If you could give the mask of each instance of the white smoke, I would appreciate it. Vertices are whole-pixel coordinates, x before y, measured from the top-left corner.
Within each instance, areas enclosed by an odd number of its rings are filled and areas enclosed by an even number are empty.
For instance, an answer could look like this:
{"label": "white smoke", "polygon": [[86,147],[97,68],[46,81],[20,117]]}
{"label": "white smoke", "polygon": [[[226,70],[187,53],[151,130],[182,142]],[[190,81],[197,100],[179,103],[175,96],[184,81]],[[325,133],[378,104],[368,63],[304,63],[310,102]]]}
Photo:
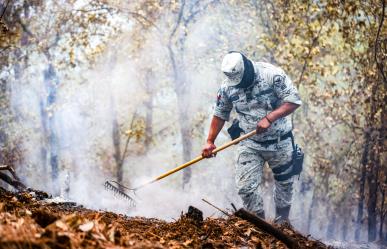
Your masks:
{"label": "white smoke", "polygon": [[[25,164],[32,166],[19,168],[29,186],[53,192],[59,188],[62,192],[69,188],[68,197],[87,207],[161,218],[175,218],[190,205],[195,205],[204,210],[208,216],[216,211],[200,200],[204,198],[221,207],[229,208],[232,201],[240,206],[240,201],[236,194],[233,175],[234,165],[234,150],[230,149],[219,154],[216,159],[205,160],[192,166],[193,178],[187,189],[182,190],[182,171],[138,192],[139,203],[136,209],[128,209],[124,200],[115,197],[104,190],[103,183],[107,180],[113,178],[115,163],[112,157],[112,129],[113,119],[117,118],[122,130],[128,129],[133,113],[141,110],[146,95],[144,88],[143,65],[147,64],[156,72],[152,80],[154,113],[154,131],[170,126],[171,131],[165,135],[155,136],[151,149],[144,154],[130,153],[124,165],[124,181],[134,187],[182,163],[179,127],[177,121],[176,98],[170,76],[169,60],[165,44],[155,36],[151,36],[144,46],[139,59],[119,53],[123,44],[130,44],[130,38],[123,36],[118,44],[113,44],[91,70],[81,65],[67,73],[57,72],[58,81],[57,98],[51,110],[44,110],[52,117],[58,140],[60,174],[57,182],[50,184],[51,171],[49,163],[41,160],[41,148],[48,145],[42,130],[40,102],[48,98],[42,75],[48,64],[42,55],[32,59],[37,61],[36,66],[30,68],[34,73],[24,72],[23,77],[12,84],[12,96],[13,106],[20,119],[17,128],[26,134],[28,138],[23,141]],[[192,92],[185,97],[191,106],[192,119],[204,117],[194,133],[198,136],[185,139],[193,139],[193,155],[199,155],[207,133],[217,90],[223,77],[218,69],[221,56],[226,52],[218,47],[220,41],[212,40],[220,32],[215,28],[209,29],[212,18],[206,17],[192,28],[192,32],[187,36],[186,47],[187,64],[186,71],[187,81],[192,83]],[[228,141],[228,137],[223,132],[216,143],[219,144]],[[132,142],[129,147],[142,146]],[[230,49],[239,44],[230,44]],[[230,30],[236,34],[238,30]]]}
{"label": "white smoke", "polygon": [[[104,181],[114,178],[115,163],[113,157],[113,140],[112,136],[113,120],[117,118],[121,132],[129,129],[134,112],[143,116],[144,102],[148,97],[144,87],[145,83],[144,76],[146,67],[152,69],[153,75],[151,82],[153,101],[153,141],[148,151],[141,151],[142,145],[134,140],[129,144],[130,152],[124,163],[124,183],[133,188],[183,163],[175,94],[171,80],[171,68],[163,33],[168,34],[169,30],[165,27],[159,34],[150,33],[138,54],[131,54],[128,48],[132,42],[131,38],[124,35],[119,39],[111,41],[110,46],[93,67],[79,65],[75,68],[56,72],[59,83],[56,102],[52,110],[44,110],[53,115],[54,126],[58,139],[60,176],[56,184],[66,197],[90,208],[108,210],[127,214],[167,219],[176,218],[191,205],[201,208],[206,216],[218,216],[222,214],[202,201],[202,197],[223,209],[229,209],[232,202],[241,208],[241,201],[237,194],[234,181],[235,147],[230,148],[218,154],[216,158],[205,160],[192,166],[192,178],[190,183],[183,191],[182,186],[182,171],[140,190],[136,192],[137,208],[130,208],[125,200],[115,196],[103,188]],[[213,10],[212,15],[205,15],[191,27],[186,38],[185,57],[186,63],[185,72],[192,91],[183,97],[190,103],[190,115],[195,124],[194,131],[193,142],[193,157],[199,155],[207,134],[217,90],[221,84],[222,78],[219,67],[222,56],[229,50],[239,49],[243,51],[244,44],[253,44],[257,37],[251,30],[252,23],[243,19],[243,11],[239,17],[230,17],[226,7]],[[13,109],[18,118],[15,123],[15,130],[23,139],[22,146],[25,160],[18,170],[28,186],[52,192],[55,187],[51,185],[49,163],[42,160],[41,150],[48,145],[42,130],[40,102],[48,97],[44,85],[43,72],[48,64],[43,55],[37,55],[29,59],[36,65],[25,68],[22,77],[12,82],[12,103]],[[296,228],[302,229],[306,218],[301,210],[307,210],[311,200],[310,193],[304,197],[298,193],[299,187],[297,182],[291,218]],[[271,219],[274,214],[274,204],[272,198],[273,184],[265,183],[264,188],[265,211]],[[215,144],[219,145],[230,140],[223,130]],[[318,234],[325,228],[313,224],[312,231]],[[254,59],[261,59],[259,54],[249,55]],[[121,147],[123,147],[125,136],[121,136]]]}

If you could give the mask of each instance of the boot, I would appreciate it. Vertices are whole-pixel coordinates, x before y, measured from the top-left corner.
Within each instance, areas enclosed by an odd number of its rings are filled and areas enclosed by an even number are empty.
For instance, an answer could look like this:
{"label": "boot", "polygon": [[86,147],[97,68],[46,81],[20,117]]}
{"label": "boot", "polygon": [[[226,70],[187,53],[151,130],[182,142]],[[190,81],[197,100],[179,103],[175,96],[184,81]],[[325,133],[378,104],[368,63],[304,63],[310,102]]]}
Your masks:
{"label": "boot", "polygon": [[263,210],[261,211],[259,211],[255,212],[255,215],[264,220],[265,218],[265,214]]}
{"label": "boot", "polygon": [[292,206],[288,206],[286,207],[280,208],[276,207],[276,214],[274,222],[277,224],[289,223],[290,225],[289,217],[290,207]]}

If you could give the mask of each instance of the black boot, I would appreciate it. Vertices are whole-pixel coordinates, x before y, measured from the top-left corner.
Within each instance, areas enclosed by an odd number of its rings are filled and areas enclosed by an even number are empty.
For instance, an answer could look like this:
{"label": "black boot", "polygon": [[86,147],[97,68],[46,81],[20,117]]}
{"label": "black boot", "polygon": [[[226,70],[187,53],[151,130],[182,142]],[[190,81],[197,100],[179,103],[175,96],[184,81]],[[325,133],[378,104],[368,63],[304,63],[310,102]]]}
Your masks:
{"label": "black boot", "polygon": [[289,223],[290,225],[289,217],[290,207],[292,206],[288,206],[286,207],[280,208],[276,207],[276,216],[274,222],[277,224]]}

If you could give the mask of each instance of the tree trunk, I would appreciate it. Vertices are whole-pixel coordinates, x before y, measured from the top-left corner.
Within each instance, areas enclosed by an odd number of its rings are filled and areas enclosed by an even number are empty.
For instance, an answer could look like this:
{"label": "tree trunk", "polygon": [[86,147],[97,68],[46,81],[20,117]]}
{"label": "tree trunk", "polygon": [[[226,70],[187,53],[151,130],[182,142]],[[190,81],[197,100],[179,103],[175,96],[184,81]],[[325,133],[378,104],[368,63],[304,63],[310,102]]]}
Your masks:
{"label": "tree trunk", "polygon": [[[189,95],[188,97],[189,89],[189,85],[185,76],[183,55],[183,51],[181,48],[180,54],[180,58],[177,58],[171,46],[168,46],[169,54],[172,66],[173,72],[174,88],[177,98],[178,119],[180,127],[180,132],[182,141],[183,157],[184,162],[191,160],[192,142],[191,125],[189,111]],[[188,167],[183,170],[183,189],[187,183],[188,184],[191,178],[191,168]]]}
{"label": "tree trunk", "polygon": [[[383,239],[383,230],[385,223],[384,225],[386,212],[385,203],[385,197],[386,199],[385,192],[385,186],[384,188],[382,187],[381,203],[380,216],[379,236],[379,237],[382,241]],[[384,185],[387,186],[387,175],[385,175],[385,178]]]}
{"label": "tree trunk", "polygon": [[47,145],[46,138],[48,137],[47,116],[45,105],[43,100],[41,99],[39,103],[40,115],[43,138],[41,142],[40,155],[41,164],[43,169],[43,173],[47,173],[47,156],[48,158]]}
{"label": "tree trunk", "polygon": [[148,151],[150,145],[152,141],[153,133],[152,124],[153,126],[153,91],[152,87],[153,87],[152,81],[153,77],[153,73],[151,69],[150,69],[146,71],[145,82],[145,90],[147,95],[147,99],[144,104],[146,108],[145,127],[145,142],[144,140],[145,146],[145,151]]}
{"label": "tree trunk", "polygon": [[113,120],[112,128],[113,148],[114,148],[113,157],[116,163],[116,174],[117,182],[121,183],[122,185],[123,175],[123,162],[121,154],[121,143],[119,127],[118,121],[115,112],[113,112],[114,117]]}
{"label": "tree trunk", "polygon": [[[58,152],[57,135],[54,123],[54,119],[55,115],[52,110],[54,105],[56,101],[57,93],[57,87],[58,83],[56,73],[54,68],[51,62],[48,66],[47,70],[44,71],[44,82],[46,90],[47,97],[45,101],[44,110],[43,110],[46,115],[44,115],[46,127],[47,127],[47,137],[49,152],[49,159],[51,170],[51,175],[53,186],[54,194],[57,194],[59,190],[57,183],[59,166],[58,163]],[[47,116],[47,111],[51,112]]]}
{"label": "tree trunk", "polygon": [[347,241],[348,227],[348,219],[349,218],[345,217],[342,225],[342,241]]}
{"label": "tree trunk", "polygon": [[[190,118],[188,114],[188,111],[186,107],[184,107],[184,100],[182,100],[182,97],[178,97],[179,118],[181,138],[182,138],[183,156],[183,162],[187,162],[192,159],[191,153],[192,151],[192,136],[191,131]],[[184,169],[183,174],[183,189],[186,184],[188,184],[191,178],[191,173],[192,175],[191,167],[190,169],[189,167]]]}
{"label": "tree trunk", "polygon": [[343,217],[342,222],[342,226],[341,230],[342,232],[342,236],[341,240],[343,241],[347,241],[348,235],[348,228],[350,223],[352,223],[351,219],[352,215],[352,211],[348,211],[348,207],[350,204],[346,198],[345,202],[343,202],[341,208],[340,206],[340,211]]}
{"label": "tree trunk", "polygon": [[307,232],[310,233],[311,233],[311,227],[313,216],[313,212],[315,208],[315,207],[317,200],[316,195],[315,191],[316,193],[315,187],[313,190],[311,203],[308,211],[307,228]]}
{"label": "tree trunk", "polygon": [[0,164],[7,164],[6,160],[5,153],[4,153],[8,145],[8,139],[7,128],[9,120],[8,118],[11,114],[10,113],[10,101],[9,97],[7,81],[5,80],[1,80],[0,85],[0,101],[1,105],[0,112],[0,116],[3,118],[0,118]]}
{"label": "tree trunk", "polygon": [[[113,147],[113,152],[112,152],[115,163],[115,173],[117,182],[121,184],[123,183],[123,176],[124,172],[123,168],[125,156],[126,151],[128,144],[127,142],[123,153],[120,145],[122,144],[121,139],[121,135],[117,112],[113,94],[112,90],[109,92],[110,102],[110,109],[112,116],[112,131],[111,131]],[[107,61],[112,71],[116,68],[117,62],[117,51],[115,50],[108,56]]]}
{"label": "tree trunk", "polygon": [[368,188],[369,192],[368,199],[368,241],[372,241],[376,240],[377,230],[377,212],[378,190],[379,180],[380,158],[381,151],[380,145],[380,141],[384,138],[385,134],[381,134],[379,130],[375,129],[379,122],[382,123],[383,121],[378,119],[377,115],[379,108],[386,104],[380,102],[378,94],[380,90],[378,82],[374,82],[372,88],[372,94],[370,107],[369,118],[370,127],[373,127],[372,141],[372,145],[370,149],[369,161],[367,173]]}
{"label": "tree trunk", "polygon": [[377,202],[378,195],[377,197],[377,185],[378,183],[377,178],[377,174],[376,155],[375,148],[372,148],[370,154],[370,165],[369,163],[370,168],[367,176],[368,182],[368,205],[367,209],[368,213],[368,241],[374,241],[376,238],[377,214],[376,210]]}
{"label": "tree trunk", "polygon": [[327,228],[327,232],[326,234],[328,239],[333,240],[331,239],[335,239],[335,235],[336,221],[336,213],[334,209],[333,212],[329,212],[328,210],[327,214],[329,218],[329,220]]}
{"label": "tree trunk", "polygon": [[361,173],[359,189],[359,190],[358,213],[356,223],[355,236],[355,240],[358,241],[360,240],[360,234],[363,221],[364,199],[365,201],[365,186],[367,169],[368,159],[369,148],[371,136],[370,135],[370,131],[366,131],[364,135],[364,140],[365,142],[361,160]]}
{"label": "tree trunk", "polygon": [[[384,186],[385,187],[381,186],[381,200],[380,219],[379,236],[380,240],[385,240],[387,243],[387,238],[383,236],[383,230],[385,225],[385,218],[387,211],[387,209],[385,205],[386,192],[387,184],[387,167],[384,167]],[[382,124],[380,132],[381,136],[381,139],[379,139],[379,147],[382,148],[386,148],[387,144],[387,142],[384,138],[387,133],[387,106],[384,104],[382,108],[381,116]],[[387,95],[384,95],[384,103],[387,103]]]}
{"label": "tree trunk", "polygon": [[[168,42],[167,47],[172,68],[174,87],[176,93],[178,109],[178,119],[180,127],[180,132],[182,141],[183,157],[184,162],[191,160],[192,156],[191,154],[192,150],[192,140],[191,115],[189,106],[190,102],[190,95],[189,97],[190,89],[190,84],[185,76],[185,62],[184,58],[185,50],[185,43],[187,40],[188,30],[188,26],[196,21],[195,16],[204,11],[214,3],[204,4],[200,9],[200,1],[196,1],[195,5],[199,6],[198,10],[193,11],[192,7],[188,11],[188,16],[184,17],[187,12],[185,9],[186,5],[186,0],[181,0],[179,6],[179,10],[177,13],[176,21],[172,27]],[[191,168],[185,168],[183,172],[183,188],[188,184],[191,178]],[[175,51],[178,53],[176,57]],[[216,0],[211,2],[217,2]]]}

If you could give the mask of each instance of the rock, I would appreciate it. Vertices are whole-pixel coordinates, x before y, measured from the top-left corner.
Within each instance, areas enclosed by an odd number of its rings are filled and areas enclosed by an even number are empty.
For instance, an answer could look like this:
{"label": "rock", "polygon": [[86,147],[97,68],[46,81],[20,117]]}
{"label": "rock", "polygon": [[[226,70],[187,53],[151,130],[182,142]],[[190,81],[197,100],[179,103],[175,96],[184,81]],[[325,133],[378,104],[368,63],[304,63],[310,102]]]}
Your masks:
{"label": "rock", "polygon": [[203,212],[200,210],[192,206],[189,206],[188,211],[185,216],[190,219],[191,219],[197,223],[198,224],[204,223],[203,222]]}

